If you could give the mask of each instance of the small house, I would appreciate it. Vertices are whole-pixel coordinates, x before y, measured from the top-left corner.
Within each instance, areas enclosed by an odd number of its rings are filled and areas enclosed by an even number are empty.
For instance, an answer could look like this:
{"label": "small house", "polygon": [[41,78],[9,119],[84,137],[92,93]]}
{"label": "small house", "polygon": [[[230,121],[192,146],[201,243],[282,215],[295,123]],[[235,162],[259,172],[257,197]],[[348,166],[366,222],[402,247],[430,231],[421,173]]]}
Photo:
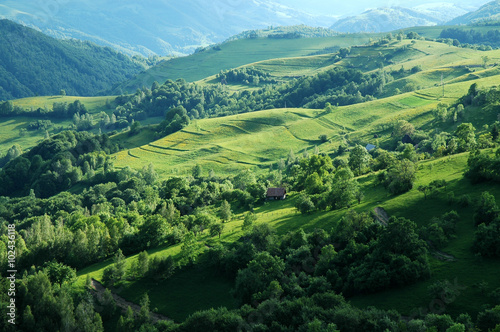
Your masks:
{"label": "small house", "polygon": [[268,188],[266,195],[266,199],[271,200],[282,200],[286,199],[286,189],[284,188]]}

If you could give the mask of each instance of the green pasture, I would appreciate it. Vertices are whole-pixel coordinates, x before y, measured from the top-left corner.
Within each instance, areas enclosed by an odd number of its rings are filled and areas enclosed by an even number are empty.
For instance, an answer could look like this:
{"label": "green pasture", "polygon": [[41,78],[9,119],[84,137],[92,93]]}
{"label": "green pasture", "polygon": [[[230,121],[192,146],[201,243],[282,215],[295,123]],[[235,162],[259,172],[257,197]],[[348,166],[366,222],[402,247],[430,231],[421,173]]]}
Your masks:
{"label": "green pasture", "polygon": [[[312,152],[317,146],[322,153],[333,153],[344,140],[348,143],[365,145],[369,143],[388,148],[393,142],[391,135],[393,122],[401,119],[409,121],[419,129],[428,129],[437,126],[452,133],[457,124],[448,123],[442,124],[435,122],[433,111],[440,102],[451,104],[468,91],[471,82],[460,82],[445,85],[445,97],[442,96],[442,87],[434,87],[359,104],[335,108],[332,112],[327,114],[321,110],[301,109],[297,108],[266,110],[218,118],[196,120],[182,130],[155,141],[139,146],[135,142],[130,149],[121,151],[114,155],[117,168],[128,166],[138,169],[152,162],[161,177],[189,174],[195,165],[201,165],[206,175],[212,168],[218,175],[233,174],[244,169],[266,170],[271,163],[275,163],[281,158],[286,158],[290,150],[300,154],[307,150]],[[465,121],[471,121],[480,131],[485,120],[494,121],[495,110],[465,113]],[[475,80],[480,87],[487,87],[497,84],[499,76],[491,76]],[[323,142],[319,140],[319,135],[326,135],[329,141]],[[141,142],[146,142],[152,135],[142,135]],[[125,141],[134,139],[122,134]]]}
{"label": "green pasture", "polygon": [[18,99],[12,101],[14,105],[27,110],[47,107],[47,108],[51,109],[54,103],[60,103],[64,102],[68,103],[72,103],[77,100],[84,104],[87,109],[90,113],[98,113],[102,111],[110,111],[106,107],[106,101],[112,104],[116,96],[102,96],[92,97],[70,96],[62,96],[58,95],[56,96],[41,96]]}
{"label": "green pasture", "polygon": [[270,59],[305,56],[332,46],[345,47],[364,44],[377,35],[369,34],[345,34],[332,37],[287,39],[258,38],[254,39],[243,39],[232,41],[222,44],[217,48],[213,48],[185,57],[175,58],[164,62],[140,74],[134,79],[118,86],[124,92],[132,92],[143,86],[149,87],[155,81],[162,83],[169,79],[175,80],[181,78],[191,82],[200,80],[218,73],[222,70],[236,68],[247,64]]}

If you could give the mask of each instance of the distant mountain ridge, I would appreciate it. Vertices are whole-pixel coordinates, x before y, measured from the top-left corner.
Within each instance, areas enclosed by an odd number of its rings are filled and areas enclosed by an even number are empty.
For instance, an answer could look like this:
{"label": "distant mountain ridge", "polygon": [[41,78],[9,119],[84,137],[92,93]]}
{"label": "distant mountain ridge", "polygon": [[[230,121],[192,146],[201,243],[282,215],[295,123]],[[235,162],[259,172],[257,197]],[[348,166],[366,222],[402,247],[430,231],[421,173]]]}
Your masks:
{"label": "distant mountain ridge", "polygon": [[500,0],[495,0],[497,1],[492,1],[482,6],[478,10],[471,12],[467,13],[452,20],[446,24],[452,25],[465,24],[477,23],[485,21],[500,20]]}
{"label": "distant mountain ridge", "polygon": [[28,97],[39,95],[54,95],[59,94],[60,90],[65,90],[68,95],[95,95],[102,91],[110,89],[114,84],[130,78],[144,69],[141,65],[135,63],[127,56],[107,47],[98,46],[89,42],[57,40],[42,33],[18,24],[8,20],[0,20],[0,100]]}
{"label": "distant mountain ridge", "polygon": [[126,0],[114,1],[108,0],[98,1],[75,0],[71,1],[57,1],[53,5],[36,0],[5,0],[0,6],[0,18],[7,18],[35,28],[49,35],[60,38],[74,38],[92,41],[102,45],[111,46],[129,54],[142,54],[175,55],[192,53],[198,47],[220,42],[245,30],[265,28],[269,26],[302,24],[327,27],[335,20],[334,17],[313,15],[281,5],[270,0],[256,0],[250,1],[234,0],[230,1],[218,0],[209,2],[202,0],[162,1],[145,0],[141,1]]}
{"label": "distant mountain ridge", "polygon": [[437,4],[423,5],[412,8],[394,7],[388,7],[372,9],[366,11],[359,15],[345,18],[339,20],[332,25],[331,29],[341,32],[386,32],[414,26],[430,26],[442,24],[457,16],[462,15],[468,12],[466,8],[447,3],[435,3]]}

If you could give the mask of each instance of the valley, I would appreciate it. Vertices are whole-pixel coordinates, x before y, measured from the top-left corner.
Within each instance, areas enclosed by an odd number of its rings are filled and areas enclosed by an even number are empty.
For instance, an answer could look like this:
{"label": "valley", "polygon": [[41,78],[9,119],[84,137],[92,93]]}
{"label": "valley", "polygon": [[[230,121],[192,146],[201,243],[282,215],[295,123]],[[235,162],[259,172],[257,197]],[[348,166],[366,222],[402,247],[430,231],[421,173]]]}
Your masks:
{"label": "valley", "polygon": [[[470,25],[449,25],[398,29],[388,33],[336,33],[301,25],[248,31],[222,42],[199,48],[191,55],[166,59],[131,57],[97,45],[40,38],[37,44],[45,59],[67,59],[52,73],[44,63],[32,71],[19,60],[2,79],[10,84],[0,83],[0,198],[0,241],[1,304],[9,303],[5,273],[13,247],[7,232],[14,227],[17,276],[17,326],[2,324],[1,331],[67,330],[109,331],[497,331],[500,327],[500,86],[500,51],[495,41],[498,24]],[[38,33],[7,21],[0,22],[23,38],[37,39]],[[470,20],[494,12],[493,3],[461,18]],[[446,33],[487,42],[473,43],[442,36]],[[32,82],[36,77],[45,82],[46,90]],[[30,57],[37,53],[26,45],[22,47]],[[274,188],[287,194],[275,200]],[[51,74],[60,84],[48,85]]]}

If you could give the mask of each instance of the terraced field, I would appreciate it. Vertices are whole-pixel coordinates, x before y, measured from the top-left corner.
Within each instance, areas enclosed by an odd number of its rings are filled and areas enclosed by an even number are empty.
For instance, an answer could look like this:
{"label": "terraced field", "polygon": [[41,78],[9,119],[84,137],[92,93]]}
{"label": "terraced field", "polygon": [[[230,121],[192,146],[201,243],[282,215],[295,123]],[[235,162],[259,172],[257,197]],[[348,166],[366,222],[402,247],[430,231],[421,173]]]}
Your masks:
{"label": "terraced field", "polygon": [[[438,103],[452,103],[468,91],[471,82],[466,81],[445,85],[445,97],[442,96],[442,87],[436,87],[398,95],[365,103],[336,108],[333,112],[329,113],[319,110],[294,108],[267,110],[219,118],[196,120],[183,130],[153,142],[114,154],[115,166],[119,168],[129,166],[138,169],[152,162],[161,176],[183,175],[190,174],[193,167],[199,163],[205,172],[213,170],[218,174],[228,174],[245,169],[261,170],[269,168],[270,164],[286,157],[291,149],[297,154],[314,150],[316,145],[322,153],[333,153],[343,141],[365,145],[369,143],[384,147],[393,142],[391,135],[393,122],[402,119],[412,122],[416,128],[425,128],[431,124],[449,132],[455,131],[456,123],[435,124],[433,112]],[[498,84],[498,75],[474,80],[481,87],[488,87]],[[484,119],[477,114],[466,114],[466,120],[473,123],[480,130]],[[328,142],[320,142],[319,135],[327,135]],[[496,116],[494,112],[487,117]]]}

